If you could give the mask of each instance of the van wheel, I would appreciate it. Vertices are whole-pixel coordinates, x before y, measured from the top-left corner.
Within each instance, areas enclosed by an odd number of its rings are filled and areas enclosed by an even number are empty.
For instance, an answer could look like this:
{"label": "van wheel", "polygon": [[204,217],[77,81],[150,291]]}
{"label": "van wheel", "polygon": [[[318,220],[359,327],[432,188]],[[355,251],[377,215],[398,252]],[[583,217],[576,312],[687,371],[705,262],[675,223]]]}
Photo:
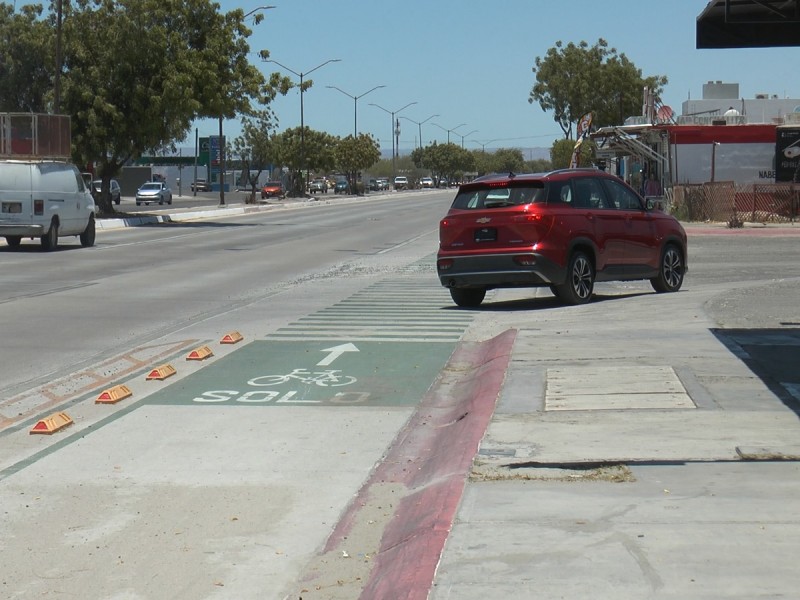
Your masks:
{"label": "van wheel", "polygon": [[51,224],[50,228],[46,234],[40,238],[41,246],[43,251],[52,251],[56,249],[58,242],[58,223],[54,220]]}
{"label": "van wheel", "polygon": [[6,241],[8,246],[10,247],[14,247],[15,248],[20,246],[21,242],[21,236],[6,236]]}
{"label": "van wheel", "polygon": [[94,217],[90,217],[89,221],[85,230],[79,236],[80,242],[83,247],[90,247],[95,244],[96,232],[96,226],[95,222]]}

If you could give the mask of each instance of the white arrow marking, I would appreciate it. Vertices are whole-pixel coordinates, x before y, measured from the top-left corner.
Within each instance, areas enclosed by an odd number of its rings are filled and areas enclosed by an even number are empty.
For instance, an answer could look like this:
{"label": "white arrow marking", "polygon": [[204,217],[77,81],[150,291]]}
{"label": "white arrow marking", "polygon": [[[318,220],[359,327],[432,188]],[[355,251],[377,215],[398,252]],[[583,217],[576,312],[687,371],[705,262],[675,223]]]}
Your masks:
{"label": "white arrow marking", "polygon": [[353,343],[348,343],[322,350],[324,352],[329,352],[329,355],[321,361],[317,363],[317,366],[325,366],[329,365],[340,356],[346,352],[359,352],[359,350]]}

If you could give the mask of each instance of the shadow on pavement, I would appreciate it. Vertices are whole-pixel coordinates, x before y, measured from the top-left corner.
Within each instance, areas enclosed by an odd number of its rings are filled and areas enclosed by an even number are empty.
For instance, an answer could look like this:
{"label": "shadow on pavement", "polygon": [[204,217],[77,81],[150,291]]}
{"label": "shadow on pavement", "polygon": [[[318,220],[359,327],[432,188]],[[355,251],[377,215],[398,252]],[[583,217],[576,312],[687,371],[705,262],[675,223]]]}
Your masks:
{"label": "shadow on pavement", "polygon": [[[800,328],[771,329],[711,329],[712,333],[756,375],[786,406],[800,416],[800,349]],[[800,325],[799,322],[790,325]]]}

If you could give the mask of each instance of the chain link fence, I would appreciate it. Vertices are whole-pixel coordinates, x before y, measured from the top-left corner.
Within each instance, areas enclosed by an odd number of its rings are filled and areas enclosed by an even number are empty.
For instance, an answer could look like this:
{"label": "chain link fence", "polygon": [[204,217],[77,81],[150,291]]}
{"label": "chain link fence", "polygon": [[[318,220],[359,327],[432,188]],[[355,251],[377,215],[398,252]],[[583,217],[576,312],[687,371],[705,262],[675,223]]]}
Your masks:
{"label": "chain link fence", "polygon": [[725,222],[732,227],[741,226],[744,222],[763,223],[792,223],[800,217],[800,183],[778,183],[772,184],[760,183],[738,184],[728,181],[699,184],[676,185],[667,192],[666,203],[671,213],[681,220],[690,221],[702,221]]}

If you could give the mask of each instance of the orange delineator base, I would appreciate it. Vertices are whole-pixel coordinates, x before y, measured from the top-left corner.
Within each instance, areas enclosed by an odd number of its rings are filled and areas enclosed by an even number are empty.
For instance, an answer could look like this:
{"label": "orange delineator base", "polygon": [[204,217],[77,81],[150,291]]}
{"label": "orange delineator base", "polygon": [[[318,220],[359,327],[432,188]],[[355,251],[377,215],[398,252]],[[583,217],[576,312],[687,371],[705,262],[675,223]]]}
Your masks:
{"label": "orange delineator base", "polygon": [[97,398],[95,402],[96,404],[100,403],[113,404],[125,398],[132,396],[132,392],[126,385],[118,385],[111,388],[104,390]]}
{"label": "orange delineator base", "polygon": [[73,423],[73,420],[64,412],[58,412],[38,421],[36,425],[30,430],[29,434],[51,434]]}
{"label": "orange delineator base", "polygon": [[147,375],[146,380],[163,380],[171,376],[176,374],[175,368],[170,364],[164,364],[154,369]]}
{"label": "orange delineator base", "polygon": [[187,355],[186,360],[203,360],[213,355],[213,353],[208,346],[203,346],[197,348],[193,350]]}
{"label": "orange delineator base", "polygon": [[220,341],[220,344],[234,344],[239,342],[243,340],[243,336],[238,332],[234,331],[225,335]]}

